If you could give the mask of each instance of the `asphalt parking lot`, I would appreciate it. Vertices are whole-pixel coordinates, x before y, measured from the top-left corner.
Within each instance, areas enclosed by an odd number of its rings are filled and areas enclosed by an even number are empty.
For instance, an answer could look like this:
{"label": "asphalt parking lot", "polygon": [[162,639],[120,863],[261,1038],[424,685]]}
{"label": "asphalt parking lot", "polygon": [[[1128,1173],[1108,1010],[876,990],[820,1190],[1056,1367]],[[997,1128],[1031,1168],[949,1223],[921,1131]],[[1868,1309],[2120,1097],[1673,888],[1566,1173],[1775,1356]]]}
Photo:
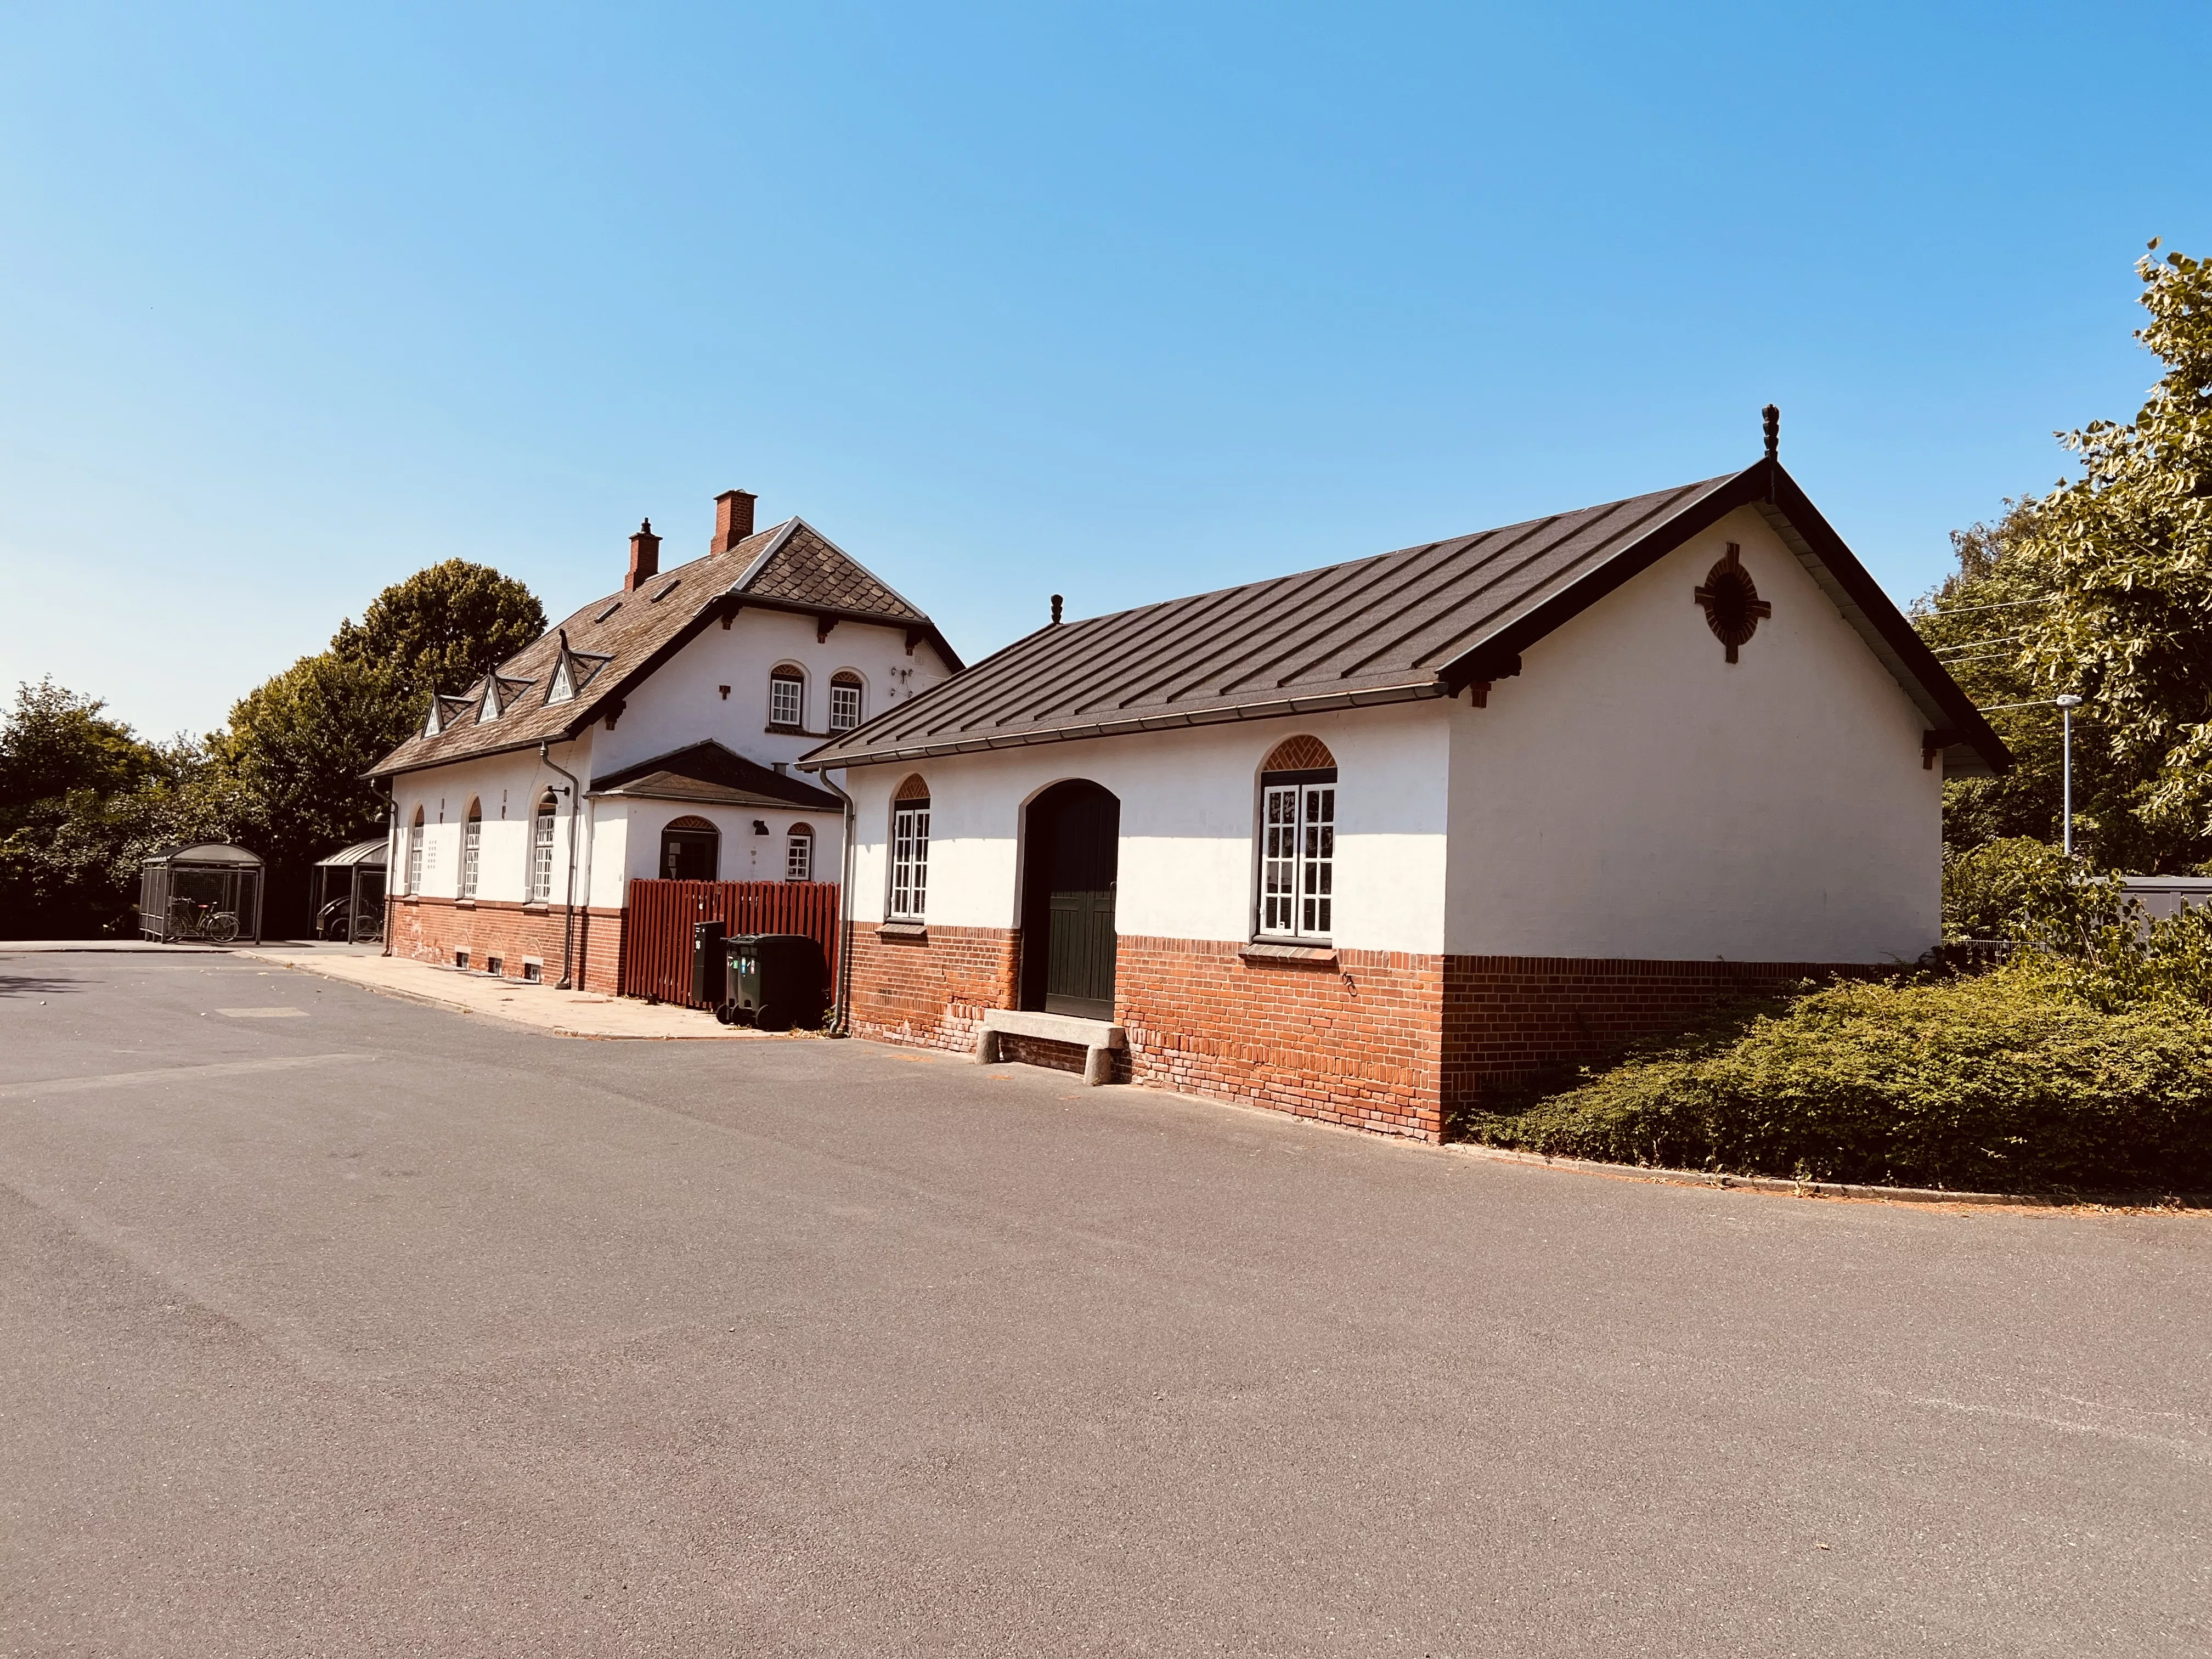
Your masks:
{"label": "asphalt parking lot", "polygon": [[2212,1639],[2212,1218],[1942,1211],[1662,1187],[1480,1161],[1040,1072],[843,1042],[622,1042],[552,1038],[235,958],[0,955],[0,1653],[13,1655],[1364,1654],[1458,1655],[2203,1654]]}

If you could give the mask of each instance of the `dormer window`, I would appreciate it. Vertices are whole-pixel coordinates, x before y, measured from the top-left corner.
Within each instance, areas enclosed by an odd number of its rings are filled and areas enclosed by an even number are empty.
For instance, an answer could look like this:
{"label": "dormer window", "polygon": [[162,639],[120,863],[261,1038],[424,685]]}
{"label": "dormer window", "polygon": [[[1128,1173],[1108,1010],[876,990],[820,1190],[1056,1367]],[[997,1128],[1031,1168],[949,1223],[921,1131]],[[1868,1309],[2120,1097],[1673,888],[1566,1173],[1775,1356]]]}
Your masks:
{"label": "dormer window", "polygon": [[564,629],[558,634],[559,643],[545,700],[547,705],[573,700],[603,665],[613,659],[609,654],[575,652],[569,644]]}

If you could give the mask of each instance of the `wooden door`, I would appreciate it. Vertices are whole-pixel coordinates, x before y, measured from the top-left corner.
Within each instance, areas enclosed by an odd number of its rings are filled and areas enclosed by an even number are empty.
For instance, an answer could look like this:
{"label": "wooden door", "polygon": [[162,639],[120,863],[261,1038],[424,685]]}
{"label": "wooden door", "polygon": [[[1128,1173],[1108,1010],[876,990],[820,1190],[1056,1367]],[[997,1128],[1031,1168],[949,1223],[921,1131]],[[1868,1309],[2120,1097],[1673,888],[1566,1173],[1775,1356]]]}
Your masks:
{"label": "wooden door", "polygon": [[1116,939],[1115,915],[1118,847],[1118,799],[1094,784],[1064,785],[1049,813],[1048,844],[1038,848],[1044,867],[1046,942],[1043,1006],[1047,1012],[1098,1019],[1113,1018]]}

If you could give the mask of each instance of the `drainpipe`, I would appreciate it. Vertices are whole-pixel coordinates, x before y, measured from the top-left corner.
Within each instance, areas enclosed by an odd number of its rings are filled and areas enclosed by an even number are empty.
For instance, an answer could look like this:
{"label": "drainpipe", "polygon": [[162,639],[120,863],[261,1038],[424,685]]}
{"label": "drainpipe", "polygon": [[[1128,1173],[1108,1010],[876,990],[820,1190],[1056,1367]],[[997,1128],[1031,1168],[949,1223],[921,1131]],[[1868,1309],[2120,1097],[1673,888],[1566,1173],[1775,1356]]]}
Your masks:
{"label": "drainpipe", "polygon": [[843,803],[843,832],[838,931],[840,945],[832,1013],[825,1035],[831,1037],[849,1037],[849,1001],[853,932],[852,907],[856,807],[852,797],[830,777],[826,769],[816,773],[819,781],[836,793]]}
{"label": "drainpipe", "polygon": [[581,885],[584,890],[584,918],[579,932],[577,975],[578,988],[586,988],[588,977],[588,933],[596,826],[596,800],[586,799],[585,805],[586,819]]}
{"label": "drainpipe", "polygon": [[540,759],[543,763],[568,780],[568,792],[571,797],[570,830],[568,852],[562,977],[555,988],[572,989],[572,943],[574,929],[577,836],[577,812],[580,801],[580,787],[575,776],[550,759],[550,742],[541,739]]}
{"label": "drainpipe", "polygon": [[[396,776],[389,786],[387,811],[387,839],[386,890],[383,903],[386,913],[382,932],[384,935],[382,956],[389,958],[393,950],[393,935],[396,931],[396,908],[394,904],[393,871],[399,867],[397,838]],[[350,926],[348,940],[351,942]]]}

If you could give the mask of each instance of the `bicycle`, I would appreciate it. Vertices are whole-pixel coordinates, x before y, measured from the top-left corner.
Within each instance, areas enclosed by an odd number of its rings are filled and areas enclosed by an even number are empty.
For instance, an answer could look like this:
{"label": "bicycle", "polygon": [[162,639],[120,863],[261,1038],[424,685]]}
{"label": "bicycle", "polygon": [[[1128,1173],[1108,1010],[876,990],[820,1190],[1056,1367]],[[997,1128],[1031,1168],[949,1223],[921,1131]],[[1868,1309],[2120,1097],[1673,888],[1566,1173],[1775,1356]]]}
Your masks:
{"label": "bicycle", "polygon": [[381,908],[364,902],[356,911],[348,899],[342,896],[325,904],[317,916],[317,932],[319,938],[333,942],[380,943],[383,936],[383,917]]}
{"label": "bicycle", "polygon": [[172,899],[167,916],[167,937],[172,940],[193,939],[216,944],[227,944],[235,940],[240,932],[239,917],[234,913],[220,910],[212,903],[204,904],[185,897]]}

